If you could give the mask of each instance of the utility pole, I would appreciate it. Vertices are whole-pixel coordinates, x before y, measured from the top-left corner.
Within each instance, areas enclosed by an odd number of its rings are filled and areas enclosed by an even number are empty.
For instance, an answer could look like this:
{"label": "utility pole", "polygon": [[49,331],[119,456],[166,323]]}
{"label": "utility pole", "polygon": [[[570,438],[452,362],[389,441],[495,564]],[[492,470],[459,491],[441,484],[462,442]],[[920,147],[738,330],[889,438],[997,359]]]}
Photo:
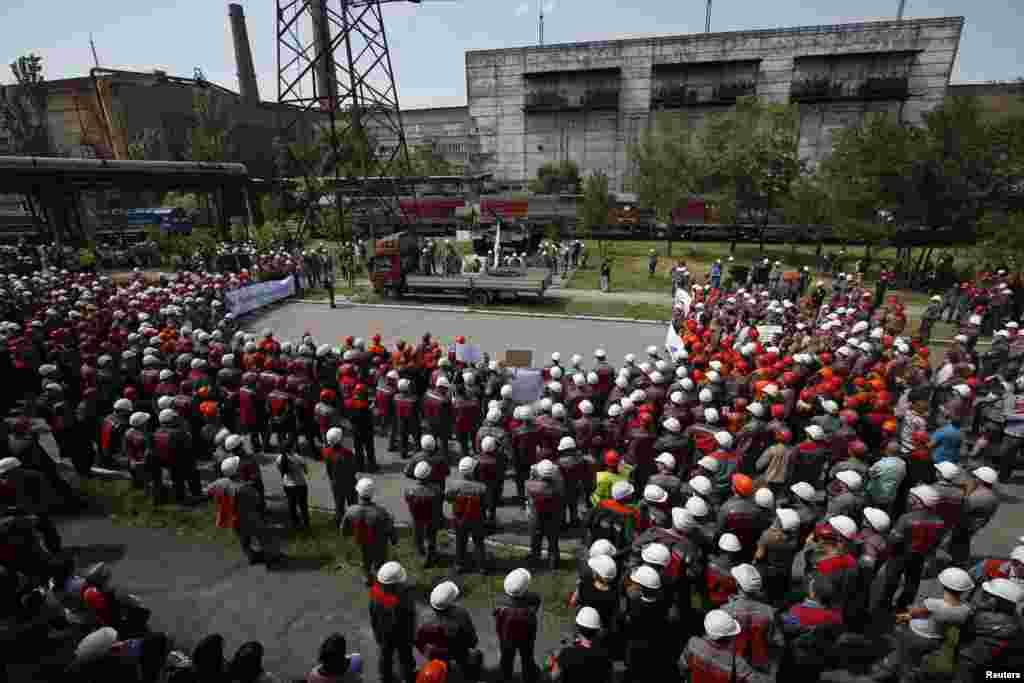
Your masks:
{"label": "utility pole", "polygon": [[711,18],[712,0],[707,0],[706,17],[706,21],[705,32],[710,33],[711,22]]}
{"label": "utility pole", "polygon": [[906,3],[906,0],[899,0],[898,9],[898,14],[897,19],[902,20],[904,16],[904,12]]}
{"label": "utility pole", "polygon": [[539,45],[544,46],[544,0],[539,0]]}
{"label": "utility pole", "polygon": [[92,33],[90,33],[90,45],[91,49],[94,59],[95,67],[100,69],[100,64],[98,58],[95,44],[94,42]]}

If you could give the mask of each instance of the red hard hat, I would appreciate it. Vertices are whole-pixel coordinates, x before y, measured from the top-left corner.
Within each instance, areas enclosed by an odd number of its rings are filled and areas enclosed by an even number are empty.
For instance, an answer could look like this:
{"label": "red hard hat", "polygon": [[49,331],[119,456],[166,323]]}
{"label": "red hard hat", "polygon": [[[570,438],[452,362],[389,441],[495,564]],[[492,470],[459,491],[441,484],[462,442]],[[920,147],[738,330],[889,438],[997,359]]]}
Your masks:
{"label": "red hard hat", "polygon": [[927,432],[923,431],[915,431],[912,435],[913,442],[916,444],[921,445],[927,444],[929,441],[929,436]]}
{"label": "red hard hat", "polygon": [[617,451],[613,450],[606,451],[604,460],[607,467],[617,467],[621,461],[621,457]]}
{"label": "red hard hat", "polygon": [[855,411],[847,409],[843,409],[845,410],[840,411],[840,415],[847,423],[852,426],[856,423],[859,417]]}
{"label": "red hard hat", "polygon": [[377,334],[373,335],[372,340],[375,343],[380,343],[381,339],[382,338],[380,334]]}
{"label": "red hard hat", "polygon": [[432,660],[421,669],[416,678],[416,683],[447,683],[448,679],[448,666],[444,661],[438,660]]}
{"label": "red hard hat", "polygon": [[95,587],[91,586],[83,592],[83,602],[91,609],[98,612],[104,610],[107,606],[107,598],[101,590]]}
{"label": "red hard hat", "polygon": [[782,404],[776,404],[771,407],[771,414],[773,418],[780,419],[785,416],[785,406]]}
{"label": "red hard hat", "polygon": [[745,411],[749,404],[749,402],[746,398],[735,398],[734,404],[735,410],[740,412]]}
{"label": "red hard hat", "polygon": [[465,344],[466,340],[465,336],[461,336],[456,337],[456,343],[459,344]]}
{"label": "red hard hat", "polygon": [[789,443],[793,437],[792,432],[788,429],[780,429],[775,432],[775,439],[780,442],[785,443]]}
{"label": "red hard hat", "polygon": [[336,391],[329,389],[325,389],[320,392],[320,400],[323,402],[331,402],[336,400]]}
{"label": "red hard hat", "polygon": [[353,345],[354,343],[354,337],[352,336],[347,336],[345,339],[345,344],[349,346]]}
{"label": "red hard hat", "polygon": [[123,396],[125,398],[134,401],[137,397],[137,393],[134,387],[129,386],[124,389]]}
{"label": "red hard hat", "polygon": [[866,444],[862,441],[858,439],[853,441],[849,443],[848,450],[852,453],[857,455],[861,455],[867,452],[867,448]]}

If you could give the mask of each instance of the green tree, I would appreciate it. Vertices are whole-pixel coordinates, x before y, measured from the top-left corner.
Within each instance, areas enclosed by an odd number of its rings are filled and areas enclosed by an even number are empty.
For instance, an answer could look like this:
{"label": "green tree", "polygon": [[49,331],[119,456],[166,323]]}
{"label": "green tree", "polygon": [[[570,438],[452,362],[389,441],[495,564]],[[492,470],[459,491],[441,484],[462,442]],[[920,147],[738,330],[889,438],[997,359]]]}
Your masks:
{"label": "green tree", "polygon": [[578,165],[572,161],[567,160],[558,162],[549,162],[542,165],[538,170],[536,178],[530,180],[528,184],[529,191],[535,194],[558,194],[562,193],[575,194],[580,191],[581,177]]}
{"label": "green tree", "polygon": [[456,174],[455,167],[436,151],[434,144],[426,143],[410,147],[409,152],[410,161],[408,174],[415,176],[444,176]]}
{"label": "green tree", "polygon": [[657,219],[670,225],[667,252],[670,257],[673,232],[671,228],[673,210],[685,205],[689,198],[702,190],[705,176],[704,159],[696,145],[696,137],[692,128],[684,117],[663,112],[656,118],[654,125],[645,132],[640,142],[631,146],[629,150],[634,166],[634,171],[630,179],[630,187],[637,195],[640,204],[655,209]]}
{"label": "green tree", "polygon": [[[888,114],[871,114],[859,125],[845,128],[835,133],[831,155],[822,163],[820,171],[830,197],[835,228],[842,238],[864,242],[869,246],[891,242],[895,238],[899,219],[905,215],[908,185],[905,179],[912,175],[915,159],[924,151],[924,133],[921,129],[902,125],[895,116]],[[881,219],[882,211],[891,213],[897,219],[893,221]]]}
{"label": "green tree", "polygon": [[[830,225],[832,221],[832,204],[828,189],[820,175],[812,172],[804,172],[794,180],[787,196],[782,199],[782,207],[787,223],[806,227]],[[791,255],[796,256],[797,240],[791,242]],[[818,250],[820,256],[822,245],[819,240]]]}
{"label": "green tree", "polygon": [[[710,115],[700,133],[699,148],[701,152],[699,167],[703,169],[705,191],[721,208],[723,222],[737,223],[744,216],[759,216],[763,226],[772,211],[781,207],[793,181],[799,174],[801,166],[798,154],[799,120],[796,105],[768,103],[756,97],[743,97],[738,100],[735,109]],[[737,245],[733,239],[732,250]]]}
{"label": "green tree", "polygon": [[[611,201],[609,189],[609,177],[602,171],[595,171],[588,176],[584,182],[582,201],[579,208],[579,215],[578,219],[584,235],[592,239],[594,235],[594,227],[607,225]],[[607,245],[604,239],[598,238],[598,250],[602,259],[608,255]]]}
{"label": "green tree", "polygon": [[43,74],[42,57],[31,53],[29,55],[18,57],[10,66],[15,82],[11,85],[0,88],[0,121],[11,136],[13,150],[17,155],[40,156],[48,156],[54,153],[53,142],[50,136],[47,123],[48,103],[47,87]]}

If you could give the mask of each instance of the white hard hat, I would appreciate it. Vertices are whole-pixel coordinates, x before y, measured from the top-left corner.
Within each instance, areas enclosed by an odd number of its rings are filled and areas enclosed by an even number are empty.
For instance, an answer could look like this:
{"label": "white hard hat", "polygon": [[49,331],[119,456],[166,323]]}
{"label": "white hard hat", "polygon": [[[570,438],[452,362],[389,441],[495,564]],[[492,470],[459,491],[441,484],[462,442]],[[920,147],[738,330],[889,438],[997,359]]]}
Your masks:
{"label": "white hard hat", "polygon": [[595,608],[587,606],[580,609],[577,614],[575,620],[576,625],[587,629],[596,631],[602,629],[602,624],[600,616]]}
{"label": "white hard hat", "polygon": [[825,411],[831,414],[838,412],[839,408],[838,403],[832,400],[828,400],[823,402],[823,407]]}
{"label": "white hard hat", "polygon": [[588,384],[592,385],[596,385],[600,382],[600,378],[596,372],[591,371],[587,373],[586,378]]}
{"label": "white hard hat", "polygon": [[821,440],[825,438],[825,434],[822,428],[816,425],[811,425],[805,428],[806,433],[812,440]]}
{"label": "white hard hat", "polygon": [[642,404],[646,400],[647,396],[645,391],[641,389],[635,389],[630,395],[630,400],[635,404]]}
{"label": "white hard hat", "polygon": [[490,405],[487,413],[485,417],[486,422],[495,423],[501,422],[502,414],[500,409],[496,403],[492,401],[492,405]]}
{"label": "white hard hat", "polygon": [[[1024,564],[1024,545],[1022,545],[1014,548],[1010,555],[1010,559],[1020,563]],[[1024,540],[1024,537],[1021,538]]]}
{"label": "white hard hat", "polygon": [[450,385],[449,381],[447,377],[441,376],[436,380],[435,386],[439,388],[449,387]]}
{"label": "white hard hat", "polygon": [[504,581],[504,589],[506,594],[512,597],[522,596],[529,587],[532,577],[529,571],[523,568],[517,568],[508,574]]}
{"label": "white hard hat", "polygon": [[687,512],[688,512],[696,518],[703,518],[709,514],[710,510],[705,500],[696,496],[692,496],[686,501],[685,508]]}
{"label": "white hard hat", "polygon": [[725,533],[719,538],[718,547],[722,550],[728,552],[738,552],[743,548],[737,536],[731,533]]}
{"label": "white hard hat", "polygon": [[939,496],[936,490],[932,487],[928,485],[920,485],[913,488],[908,493],[922,502],[925,506],[930,508],[935,506],[939,500]]}
{"label": "white hard hat", "polygon": [[437,585],[431,592],[429,600],[431,606],[436,610],[444,610],[448,608],[456,602],[460,595],[459,589],[455,583],[450,581],[445,581]]}
{"label": "white hard hat", "polygon": [[224,446],[227,451],[233,451],[242,445],[242,436],[235,434],[231,434],[226,437],[224,441]]}
{"label": "white hard hat", "polygon": [[594,356],[597,358],[604,358],[606,357],[606,353],[604,349],[599,349],[594,350]]}
{"label": "white hard hat", "polygon": [[355,489],[358,496],[362,498],[372,498],[375,492],[375,486],[374,481],[370,478],[361,478],[356,484]]}
{"label": "white hard hat", "polygon": [[741,632],[741,628],[738,622],[728,613],[722,610],[715,609],[709,612],[704,619],[704,625],[707,636],[712,639],[716,640],[724,638],[736,636]]}
{"label": "white hard hat", "polygon": [[133,405],[131,400],[124,398],[116,400],[113,407],[116,412],[126,412],[130,413],[133,409]]}
{"label": "white hard hat", "polygon": [[229,456],[222,461],[220,467],[222,475],[229,478],[234,476],[238,473],[240,466],[240,458],[237,456]]}
{"label": "white hard hat", "polygon": [[556,381],[554,383],[558,384],[557,380],[561,379],[563,375],[563,369],[559,366],[551,367],[550,374],[551,379]]}
{"label": "white hard hat", "polygon": [[561,359],[561,354],[558,352],[553,352],[551,355],[551,360],[556,363],[560,361]]}
{"label": "white hard hat", "polygon": [[998,480],[998,473],[992,468],[987,466],[983,466],[973,470],[972,474],[982,481],[990,485],[994,485]]}
{"label": "white hard hat", "polygon": [[964,592],[974,589],[975,583],[967,572],[962,569],[954,567],[948,567],[938,574],[938,582],[944,587],[952,591],[959,592]]}
{"label": "white hard hat", "polygon": [[726,431],[720,431],[715,433],[715,438],[719,446],[723,448],[728,448],[732,447],[734,440],[732,434]]}
{"label": "white hard hat", "polygon": [[971,393],[971,389],[969,385],[965,384],[958,384],[953,387],[954,391],[959,395],[964,398],[969,397]]}
{"label": "white hard hat", "polygon": [[636,358],[634,354],[630,353],[631,354],[626,354],[624,358],[624,362],[628,364],[631,364],[635,362]]}
{"label": "white hard hat", "polygon": [[1019,605],[1024,599],[1024,586],[1012,580],[1003,578],[996,578],[982,584],[983,590],[987,593],[994,596],[1008,601],[1015,605]]}
{"label": "white hard hat", "polygon": [[607,413],[611,417],[617,417],[622,414],[622,407],[618,404],[613,404],[608,407]]}
{"label": "white hard hat", "polygon": [[173,378],[173,372],[168,369],[162,369],[159,374],[159,378],[161,381],[165,381],[169,380]]}
{"label": "white hard hat", "polygon": [[431,451],[435,449],[436,445],[436,441],[435,436],[428,434],[422,436],[420,444],[422,449],[427,451]]}
{"label": "white hard hat", "polygon": [[541,477],[545,479],[549,479],[554,477],[558,470],[557,466],[549,460],[546,459],[541,461],[537,464],[537,470]]}
{"label": "white hard hat", "polygon": [[731,568],[730,573],[744,592],[751,593],[756,593],[760,591],[762,587],[762,578],[760,573],[752,564],[741,564]]}
{"label": "white hard hat", "polygon": [[632,484],[627,481],[616,481],[612,487],[611,493],[614,500],[623,500],[633,495],[635,490]]}
{"label": "white hard hat", "polygon": [[136,412],[131,415],[129,422],[130,426],[136,428],[140,428],[144,426],[150,418],[150,414],[143,412]]}
{"label": "white hard hat", "polygon": [[109,653],[119,636],[117,631],[111,627],[102,627],[84,637],[77,645],[75,651],[76,662],[83,663],[92,662],[105,656]]}
{"label": "white hard hat", "polygon": [[432,474],[432,468],[430,464],[424,461],[420,461],[415,467],[413,473],[414,477],[419,480],[425,480]]}
{"label": "white hard hat", "polygon": [[845,470],[837,473],[836,478],[848,487],[852,491],[856,491],[860,489],[863,483],[862,477],[856,472],[852,470]]}
{"label": "white hard hat", "polygon": [[398,561],[389,561],[382,565],[377,573],[377,580],[380,584],[385,585],[402,584],[407,581],[408,576],[406,571]]}
{"label": "white hard hat", "polygon": [[774,495],[770,489],[766,487],[762,487],[756,491],[754,498],[756,505],[761,508],[770,509],[774,507],[775,502]]}
{"label": "white hard hat", "polygon": [[720,468],[720,464],[718,460],[710,456],[704,456],[698,460],[697,465],[713,473],[717,473]]}
{"label": "white hard hat", "polygon": [[757,402],[753,402],[747,406],[747,410],[752,414],[757,417],[762,417],[764,414],[764,407],[761,403]]}
{"label": "white hard hat", "polygon": [[630,577],[632,581],[650,590],[659,590],[662,586],[660,575],[651,567],[644,565],[638,567],[632,571]]}
{"label": "white hard hat", "polygon": [[710,403],[713,399],[713,395],[710,389],[704,388],[706,389],[702,389],[698,395],[698,399],[703,403]]}
{"label": "white hard hat", "polygon": [[806,482],[798,482],[790,486],[790,491],[804,501],[811,501],[817,496],[817,492],[811,484]]}
{"label": "white hard hat", "polygon": [[404,378],[399,380],[398,385],[398,390],[402,392],[408,392],[411,386],[410,380]]}
{"label": "white hard hat", "polygon": [[799,514],[794,510],[786,508],[783,508],[776,511],[776,515],[779,520],[781,528],[785,531],[792,531],[798,528],[800,524]]}
{"label": "white hard hat", "polygon": [[6,457],[0,460],[0,476],[4,475],[13,470],[21,466],[21,460],[15,457]]}
{"label": "white hard hat", "polygon": [[644,499],[648,502],[656,504],[664,503],[668,498],[667,492],[659,486],[654,484],[647,484],[644,489]]}
{"label": "white hard hat", "polygon": [[558,452],[574,449],[576,448],[576,443],[573,437],[565,436],[560,439],[558,446]]}
{"label": "white hard hat", "polygon": [[158,415],[158,419],[161,424],[168,424],[174,422],[177,418],[177,413],[171,408],[161,410]]}
{"label": "white hard hat", "polygon": [[507,384],[502,386],[500,390],[500,394],[501,398],[506,399],[510,398],[513,391],[510,385]]}
{"label": "white hard hat", "polygon": [[[710,494],[712,490],[712,484],[709,478],[702,475],[697,475],[690,479],[688,483],[690,488],[701,496],[705,496]],[[717,460],[710,458],[717,464]]]}
{"label": "white hard hat", "polygon": [[467,456],[462,458],[459,462],[458,465],[459,472],[463,474],[469,474],[476,470],[477,464],[476,459]]}
{"label": "white hard hat", "polygon": [[617,575],[617,565],[611,555],[598,555],[592,556],[587,560],[587,565],[597,576],[606,581],[614,580]]}
{"label": "white hard hat", "polygon": [[327,431],[326,438],[328,444],[333,445],[337,445],[341,443],[343,437],[343,433],[342,429],[337,427],[333,427]]}
{"label": "white hard hat", "polygon": [[580,354],[573,354],[570,359],[570,363],[574,366],[578,366],[582,362],[583,358]]}
{"label": "white hard hat", "polygon": [[673,433],[677,433],[682,431],[682,427],[678,419],[673,417],[671,417],[665,420],[664,420],[662,424],[665,429]]}
{"label": "white hard hat", "polygon": [[633,408],[634,404],[632,400],[628,398],[624,398],[620,400],[620,406],[623,412],[626,413],[630,412]]}
{"label": "white hard hat", "polygon": [[560,419],[565,417],[565,409],[564,405],[560,403],[552,404],[551,414],[553,418]]}
{"label": "white hard hat", "polygon": [[627,378],[623,376],[617,376],[614,382],[617,387],[621,389],[625,389],[629,383]]}
{"label": "white hard hat", "polygon": [[885,534],[891,526],[891,521],[888,513],[880,509],[872,507],[866,507],[863,512],[864,517],[874,530],[881,534]]}
{"label": "white hard hat", "polygon": [[580,412],[584,415],[591,415],[594,411],[594,407],[592,403],[588,400],[584,400],[580,402],[579,407]]}
{"label": "white hard hat", "polygon": [[665,466],[671,470],[674,470],[676,466],[676,461],[673,455],[667,452],[663,452],[655,458],[655,462]]}
{"label": "white hard hat", "polygon": [[828,518],[828,524],[834,529],[844,538],[848,540],[853,538],[857,534],[858,530],[856,522],[847,516],[841,515]]}
{"label": "white hard hat", "polygon": [[687,391],[692,391],[695,386],[693,380],[688,377],[683,379],[680,383],[683,389]]}
{"label": "white hard hat", "polygon": [[617,552],[617,550],[613,544],[606,539],[598,539],[592,543],[588,551],[588,557],[592,558],[603,555],[610,556],[614,556]]}
{"label": "white hard hat", "polygon": [[485,436],[481,441],[481,450],[488,453],[492,452],[496,450],[498,445],[498,441],[492,436]]}
{"label": "white hard hat", "polygon": [[960,475],[960,468],[955,464],[946,460],[944,462],[936,463],[935,467],[942,479],[950,482]]}
{"label": "white hard hat", "polygon": [[645,563],[666,567],[671,563],[671,553],[668,547],[660,543],[650,543],[643,548],[641,554],[641,558]]}
{"label": "white hard hat", "polygon": [[711,370],[706,374],[706,378],[709,382],[713,383],[717,383],[722,379],[719,373],[713,370]]}

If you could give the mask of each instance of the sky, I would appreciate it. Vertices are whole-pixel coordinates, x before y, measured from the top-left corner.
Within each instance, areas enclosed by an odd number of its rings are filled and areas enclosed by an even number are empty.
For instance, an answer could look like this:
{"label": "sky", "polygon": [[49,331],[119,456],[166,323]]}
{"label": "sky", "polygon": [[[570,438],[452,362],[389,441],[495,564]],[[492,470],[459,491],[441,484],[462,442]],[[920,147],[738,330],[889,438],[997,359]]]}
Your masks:
{"label": "sky", "polygon": [[[402,108],[461,105],[466,103],[465,51],[537,45],[539,1],[545,4],[545,43],[556,43],[703,32],[705,19],[705,0],[425,0],[419,5],[396,1],[383,7]],[[198,66],[209,80],[233,90],[238,89],[226,0],[91,0],[87,2],[56,1],[52,4],[19,0],[0,0],[0,56],[5,64],[30,51],[42,56],[48,80],[85,75],[93,64],[89,43],[91,32],[102,67],[144,71],[161,69],[173,75],[190,77]],[[978,0],[907,0],[905,18],[965,16],[966,22],[952,81],[957,82],[1008,80],[1024,76],[1020,38],[1024,25],[1024,6],[1019,2],[982,2]],[[893,19],[899,0],[816,0],[772,0],[768,2],[715,0],[712,15],[712,31],[744,30]],[[243,0],[262,100],[277,100],[275,0]],[[12,81],[5,68],[0,84]]]}

